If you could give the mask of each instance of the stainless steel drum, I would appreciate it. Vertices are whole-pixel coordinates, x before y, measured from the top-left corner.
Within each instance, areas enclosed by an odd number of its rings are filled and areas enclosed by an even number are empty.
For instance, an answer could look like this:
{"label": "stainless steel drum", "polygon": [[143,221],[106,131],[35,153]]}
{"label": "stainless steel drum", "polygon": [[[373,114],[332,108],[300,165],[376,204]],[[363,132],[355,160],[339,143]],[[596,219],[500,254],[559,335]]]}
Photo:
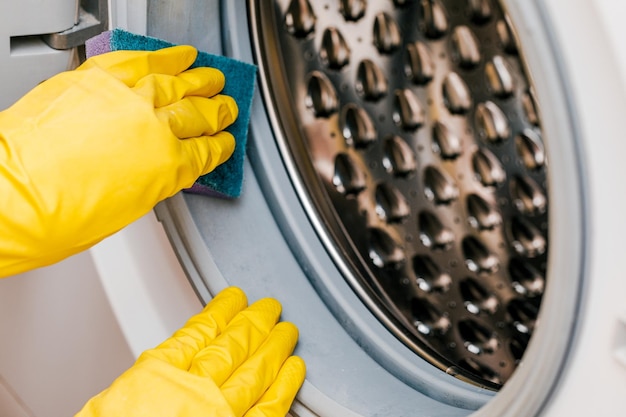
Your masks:
{"label": "stainless steel drum", "polygon": [[533,87],[511,23],[497,2],[488,0],[354,1],[281,0],[272,2],[250,1],[250,19],[255,22],[254,41],[267,101],[271,103],[274,127],[282,139],[279,145],[292,170],[293,181],[300,184],[300,198],[327,249],[354,291],[385,326],[415,353],[446,372],[486,388],[498,390],[514,372],[532,335],[545,286],[548,251],[548,207],[547,160]]}

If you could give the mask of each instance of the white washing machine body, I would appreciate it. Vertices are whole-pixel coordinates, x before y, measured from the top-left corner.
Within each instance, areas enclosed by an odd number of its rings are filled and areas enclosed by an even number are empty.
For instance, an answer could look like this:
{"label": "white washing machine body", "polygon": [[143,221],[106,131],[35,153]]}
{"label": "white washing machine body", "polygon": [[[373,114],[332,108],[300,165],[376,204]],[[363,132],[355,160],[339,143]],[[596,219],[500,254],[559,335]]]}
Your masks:
{"label": "white washing machine body", "polygon": [[[503,0],[517,33],[537,92],[550,162],[550,241],[549,282],[544,297],[536,331],[517,371],[498,393],[458,379],[420,359],[378,321],[344,279],[306,212],[306,202],[297,197],[298,182],[289,174],[289,162],[281,157],[279,134],[272,129],[272,110],[266,104],[262,82],[253,106],[249,150],[242,198],[230,201],[182,193],[165,202],[152,213],[89,250],[118,323],[134,355],[164,340],[218,291],[229,285],[241,285],[252,299],[270,295],[279,299],[284,307],[284,319],[296,322],[302,334],[297,353],[307,360],[308,376],[292,411],[299,416],[536,416],[586,415],[593,412],[608,416],[622,416],[626,401],[626,312],[621,299],[626,287],[619,263],[626,226],[621,213],[626,212],[626,200],[619,192],[619,181],[626,173],[622,160],[626,147],[621,139],[621,120],[626,111],[626,51],[621,45],[626,6],[620,1]],[[250,18],[245,1],[166,2],[129,0],[111,3],[111,24],[179,43],[191,43],[208,52],[221,53],[254,63]]]}

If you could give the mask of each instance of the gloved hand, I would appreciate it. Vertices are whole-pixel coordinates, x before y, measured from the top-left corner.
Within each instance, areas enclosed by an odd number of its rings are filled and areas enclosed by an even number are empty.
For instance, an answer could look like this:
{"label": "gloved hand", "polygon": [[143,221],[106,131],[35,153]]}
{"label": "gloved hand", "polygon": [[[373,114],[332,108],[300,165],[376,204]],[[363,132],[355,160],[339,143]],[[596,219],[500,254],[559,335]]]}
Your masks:
{"label": "gloved hand", "polygon": [[93,57],[75,70],[62,73],[40,84],[10,108],[0,114],[0,277],[55,262],[89,247],[150,211],[158,202],[193,184],[199,176],[208,173],[232,154],[235,145],[233,136],[223,130],[237,118],[238,110],[233,98],[218,94],[224,86],[224,75],[216,69],[204,68],[188,69],[198,52],[191,46],[178,46],[154,52],[138,51],[117,51]]}
{"label": "gloved hand", "polygon": [[231,286],[220,293],[196,316],[170,338],[154,349],[144,352],[133,366],[119,377],[110,387],[89,401],[75,417],[117,417],[122,416],[145,417],[240,417],[284,417],[304,380],[305,366],[301,358],[291,355],[298,337],[298,331],[293,324],[285,322],[277,323],[282,306],[274,299],[261,299],[246,309],[246,297],[240,289]]}

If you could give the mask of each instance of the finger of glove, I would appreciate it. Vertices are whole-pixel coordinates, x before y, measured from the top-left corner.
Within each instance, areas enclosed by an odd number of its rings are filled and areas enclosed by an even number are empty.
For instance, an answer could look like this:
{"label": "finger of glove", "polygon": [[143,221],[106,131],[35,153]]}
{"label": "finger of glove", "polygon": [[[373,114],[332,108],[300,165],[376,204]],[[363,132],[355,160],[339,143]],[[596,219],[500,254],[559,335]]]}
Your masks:
{"label": "finger of glove", "polygon": [[156,107],[162,107],[176,102],[187,96],[211,97],[219,93],[224,88],[225,78],[222,72],[213,68],[201,67],[185,71],[177,75],[159,74],[149,74],[139,80],[132,89],[137,94],[153,104]]}
{"label": "finger of glove", "polygon": [[245,310],[241,312],[232,320],[224,331],[208,346],[196,355],[189,370],[190,372],[198,375],[210,377],[218,386],[222,385],[238,367],[250,357],[266,339],[278,321],[281,311],[281,307],[277,300],[267,298],[257,301]]}
{"label": "finger of glove", "polygon": [[95,56],[90,58],[75,70],[82,71],[94,68],[100,68],[130,87],[132,87],[141,79],[150,73],[175,75],[180,73],[187,69],[195,60],[197,56],[197,51],[194,47],[186,45],[181,45],[162,49],[155,51],[115,51]]}
{"label": "finger of glove", "polygon": [[276,325],[264,343],[248,360],[244,362],[220,388],[224,396],[233,409],[236,416],[241,416],[257,402],[274,381],[285,361],[292,353],[298,338],[298,330],[292,323],[282,322]]}
{"label": "finger of glove", "polygon": [[244,417],[261,417],[278,416],[283,417],[287,414],[298,392],[304,381],[306,372],[306,367],[304,362],[300,357],[292,356],[285,361],[273,383],[252,408],[245,413]]}
{"label": "finger of glove", "polygon": [[[182,370],[188,370],[195,355],[212,342],[227,326],[234,317],[247,306],[247,298],[241,289],[234,287],[229,287],[216,295],[205,307],[202,312],[190,318],[186,324],[171,337],[155,348],[143,353],[143,358],[155,358],[165,361]],[[141,356],[138,362],[142,360]]]}
{"label": "finger of glove", "polygon": [[178,181],[175,192],[183,188],[190,187],[199,177],[212,171],[219,165],[223,163],[233,154],[236,145],[235,138],[229,132],[223,131],[211,136],[204,136],[180,140],[179,143],[181,154],[178,161],[179,167],[179,171],[176,177]]}
{"label": "finger of glove", "polygon": [[231,125],[235,120],[238,114],[238,108],[235,102],[231,97],[223,95],[217,95],[211,98],[195,97],[186,97],[172,104],[159,108],[155,109],[155,113],[160,120],[168,124],[173,134],[179,138],[188,138],[206,135],[213,135]]}

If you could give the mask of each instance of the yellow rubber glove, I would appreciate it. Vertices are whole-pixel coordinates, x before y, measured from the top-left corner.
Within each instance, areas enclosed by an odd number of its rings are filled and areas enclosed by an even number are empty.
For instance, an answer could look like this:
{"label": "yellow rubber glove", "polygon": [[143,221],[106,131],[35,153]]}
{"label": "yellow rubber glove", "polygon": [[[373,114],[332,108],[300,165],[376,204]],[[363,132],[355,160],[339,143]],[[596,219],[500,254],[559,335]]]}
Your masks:
{"label": "yellow rubber glove", "polygon": [[240,417],[284,417],[304,380],[305,366],[301,358],[291,355],[298,337],[297,327],[287,322],[277,323],[281,310],[280,304],[274,299],[262,299],[248,307],[245,294],[238,288],[230,287],[220,293],[196,316],[170,338],[154,349],[144,352],[133,366],[123,374],[107,389],[89,401],[75,417],[117,417],[122,416],[145,417]]}
{"label": "yellow rubber glove", "polygon": [[154,52],[138,51],[117,51],[91,58],[75,70],[62,73],[40,84],[10,108],[0,113],[0,269],[0,277],[55,262],[89,247],[150,211],[158,202],[193,184],[198,177],[209,172],[231,155],[235,145],[232,135],[221,131],[237,119],[238,109],[233,99],[219,94],[224,84],[224,75],[216,69],[204,68],[188,69],[198,52],[191,46],[177,46]]}

